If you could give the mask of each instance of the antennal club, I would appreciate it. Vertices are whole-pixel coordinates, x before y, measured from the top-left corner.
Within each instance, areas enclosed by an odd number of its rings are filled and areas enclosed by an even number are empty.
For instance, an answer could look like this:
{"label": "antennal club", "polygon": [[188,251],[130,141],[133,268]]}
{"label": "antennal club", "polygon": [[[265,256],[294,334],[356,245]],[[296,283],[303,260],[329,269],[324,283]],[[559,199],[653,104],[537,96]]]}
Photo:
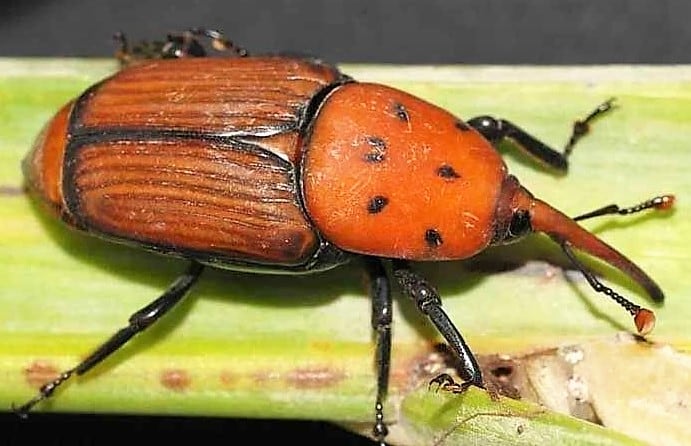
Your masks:
{"label": "antennal club", "polygon": [[634,321],[638,331],[643,336],[649,334],[655,326],[656,318],[652,311],[641,307],[603,284],[589,271],[577,259],[568,242],[562,241],[560,245],[566,255],[572,263],[584,276],[592,288],[597,292],[605,294],[624,308],[634,317]]}

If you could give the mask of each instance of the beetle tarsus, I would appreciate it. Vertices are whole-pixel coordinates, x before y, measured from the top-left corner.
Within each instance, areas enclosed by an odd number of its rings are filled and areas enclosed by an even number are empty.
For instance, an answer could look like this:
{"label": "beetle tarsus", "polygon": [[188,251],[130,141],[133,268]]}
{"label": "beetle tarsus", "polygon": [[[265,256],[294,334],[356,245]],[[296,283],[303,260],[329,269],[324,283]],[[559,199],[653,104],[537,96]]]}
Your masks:
{"label": "beetle tarsus", "polygon": [[456,394],[460,394],[465,392],[471,386],[475,383],[465,381],[458,384],[450,375],[446,373],[442,373],[431,380],[428,385],[428,390],[433,384],[437,385],[436,391],[442,390],[450,392]]}
{"label": "beetle tarsus", "polygon": [[585,118],[581,120],[574,121],[572,133],[568,141],[563,150],[563,157],[568,158],[572,152],[574,147],[578,141],[590,132],[590,126],[594,120],[600,117],[611,110],[617,107],[616,98],[610,98],[599,105]]}
{"label": "beetle tarsus", "polygon": [[437,391],[443,388],[447,385],[456,383],[455,382],[452,377],[447,373],[441,373],[429,381],[428,386],[429,391],[433,385],[437,386],[435,390]]}
{"label": "beetle tarsus", "polygon": [[33,407],[42,401],[52,396],[55,391],[59,386],[70,378],[75,371],[75,369],[70,369],[62,373],[52,381],[45,384],[39,389],[39,393],[33,398],[24,404],[16,408],[12,403],[12,410],[22,419],[26,419]]}
{"label": "beetle tarsus", "polygon": [[383,411],[383,407],[382,403],[378,402],[375,407],[375,423],[372,432],[374,437],[381,445],[385,445],[384,441],[388,433],[388,428],[384,422]]}

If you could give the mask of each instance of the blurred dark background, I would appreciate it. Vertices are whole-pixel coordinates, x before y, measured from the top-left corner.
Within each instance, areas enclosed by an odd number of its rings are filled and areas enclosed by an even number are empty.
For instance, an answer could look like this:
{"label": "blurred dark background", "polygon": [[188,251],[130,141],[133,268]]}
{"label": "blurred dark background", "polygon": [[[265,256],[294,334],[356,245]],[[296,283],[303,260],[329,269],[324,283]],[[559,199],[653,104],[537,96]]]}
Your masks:
{"label": "blurred dark background", "polygon": [[359,0],[225,0],[120,0],[116,1],[96,0],[3,0],[0,5],[0,56],[109,56],[112,52],[111,34],[120,30],[137,39],[159,38],[170,32],[195,27],[217,28],[225,31],[229,37],[253,52],[298,51],[320,56],[330,61],[346,62],[537,64],[668,63],[691,62],[691,2],[684,0]]}
{"label": "blurred dark background", "polygon": [[[194,0],[113,1],[97,0],[3,0],[0,6],[0,56],[70,56],[109,57],[113,51],[111,36],[116,31],[125,31],[133,40],[162,38],[165,34],[193,27],[216,28],[252,52],[292,51],[317,55],[333,62],[408,63],[528,64],[691,63],[691,0],[384,0],[273,0],[198,1]],[[370,442],[324,423],[304,422],[77,415],[36,415],[21,424],[12,414],[0,414],[1,444],[28,444],[113,445],[153,438],[159,443],[200,442],[265,443],[277,437],[281,441],[343,445],[364,445]],[[363,315],[363,323],[368,323],[369,315]]]}

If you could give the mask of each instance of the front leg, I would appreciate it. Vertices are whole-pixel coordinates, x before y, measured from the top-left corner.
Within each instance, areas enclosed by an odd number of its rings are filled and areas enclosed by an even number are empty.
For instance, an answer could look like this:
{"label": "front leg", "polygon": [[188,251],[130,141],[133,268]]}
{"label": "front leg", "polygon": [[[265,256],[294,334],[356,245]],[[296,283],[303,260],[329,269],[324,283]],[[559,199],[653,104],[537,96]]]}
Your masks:
{"label": "front leg", "polygon": [[515,124],[505,119],[496,119],[490,116],[481,116],[470,119],[467,124],[474,128],[495,145],[504,139],[511,139],[521,148],[534,157],[555,169],[563,171],[568,171],[568,158],[577,142],[589,132],[590,124],[596,119],[615,107],[614,99],[609,99],[598,106],[584,119],[575,121],[570,138],[561,153],[555,150],[534,137]]}
{"label": "front leg", "polygon": [[409,295],[416,303],[420,311],[426,315],[437,328],[461,362],[460,376],[469,385],[474,385],[478,387],[484,387],[480,368],[472,352],[457,329],[442,308],[441,299],[436,289],[417,273],[411,270],[408,262],[396,259],[393,263],[394,276],[403,289],[404,293]]}

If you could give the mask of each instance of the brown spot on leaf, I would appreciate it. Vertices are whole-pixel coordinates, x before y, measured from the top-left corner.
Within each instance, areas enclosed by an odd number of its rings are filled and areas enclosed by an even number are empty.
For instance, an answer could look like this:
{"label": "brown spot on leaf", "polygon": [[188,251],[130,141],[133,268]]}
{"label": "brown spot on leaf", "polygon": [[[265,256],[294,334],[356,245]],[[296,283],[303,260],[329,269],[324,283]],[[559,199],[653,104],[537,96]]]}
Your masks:
{"label": "brown spot on leaf", "polygon": [[23,195],[24,191],[21,187],[15,186],[3,185],[1,186],[0,187],[0,196],[16,196]]}
{"label": "brown spot on leaf", "polygon": [[222,386],[228,388],[236,387],[235,386],[239,378],[236,373],[231,371],[225,370],[220,373],[219,379]]}
{"label": "brown spot on leaf", "polygon": [[[316,351],[319,352],[333,352],[335,347],[334,343],[330,341],[314,341],[310,343],[310,347]],[[366,278],[366,275],[362,276]]]}
{"label": "brown spot on leaf", "polygon": [[37,389],[46,383],[55,379],[56,379],[60,371],[54,364],[44,360],[36,360],[27,367],[24,370],[25,379],[30,386]]}
{"label": "brown spot on leaf", "polygon": [[275,382],[279,379],[280,375],[278,372],[272,371],[255,371],[251,376],[254,382],[257,384],[265,386],[270,383]]}
{"label": "brown spot on leaf", "polygon": [[161,375],[160,380],[161,384],[166,388],[177,392],[181,392],[185,390],[190,386],[191,382],[191,378],[187,371],[180,369],[169,369],[163,371]]}
{"label": "brown spot on leaf", "polygon": [[296,369],[288,373],[286,380],[294,387],[303,389],[307,388],[311,389],[329,387],[335,385],[345,378],[345,374],[342,370],[337,370],[327,367],[317,367],[313,368],[302,368]]}

